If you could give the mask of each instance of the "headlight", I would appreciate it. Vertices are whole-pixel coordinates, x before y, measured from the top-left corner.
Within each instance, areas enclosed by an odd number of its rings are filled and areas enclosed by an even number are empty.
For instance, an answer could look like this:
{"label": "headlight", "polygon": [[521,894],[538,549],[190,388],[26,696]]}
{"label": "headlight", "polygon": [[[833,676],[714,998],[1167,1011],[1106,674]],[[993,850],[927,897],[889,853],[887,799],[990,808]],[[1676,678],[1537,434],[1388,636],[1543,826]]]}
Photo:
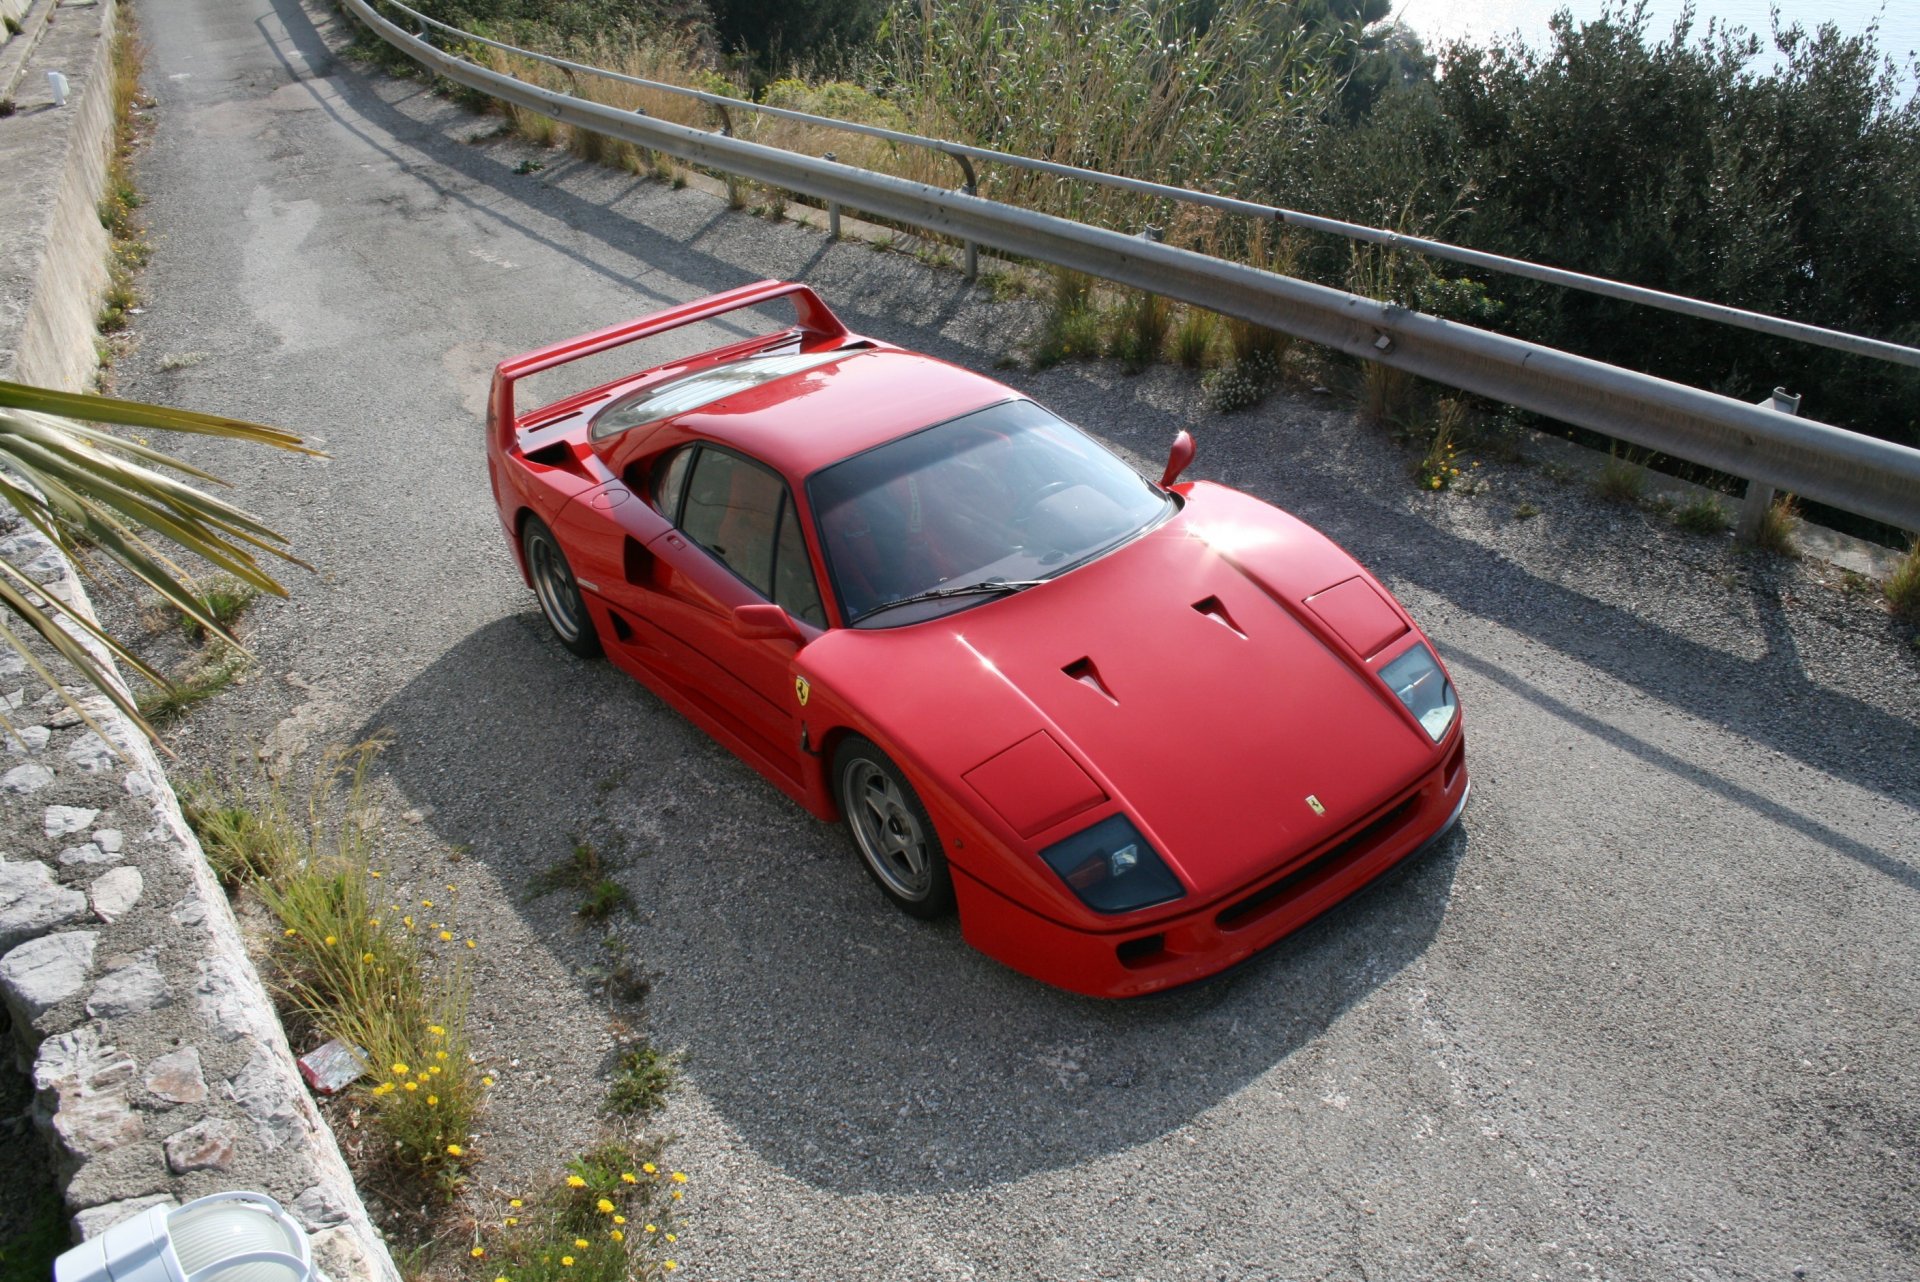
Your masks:
{"label": "headlight", "polygon": [[1413,714],[1436,744],[1443,738],[1457,714],[1457,701],[1450,684],[1429,647],[1421,643],[1385,667],[1381,673],[1383,679]]}
{"label": "headlight", "polygon": [[1125,814],[1115,814],[1095,825],[1042,851],[1042,858],[1091,910],[1108,914],[1125,913],[1182,898],[1185,889]]}

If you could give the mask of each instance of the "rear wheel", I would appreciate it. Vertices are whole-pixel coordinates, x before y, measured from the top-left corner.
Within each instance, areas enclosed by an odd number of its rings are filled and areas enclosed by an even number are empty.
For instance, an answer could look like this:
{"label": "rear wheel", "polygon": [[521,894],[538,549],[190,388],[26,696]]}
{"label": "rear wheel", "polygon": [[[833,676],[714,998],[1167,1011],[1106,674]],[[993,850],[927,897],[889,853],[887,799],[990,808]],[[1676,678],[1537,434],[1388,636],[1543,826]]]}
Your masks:
{"label": "rear wheel", "polygon": [[543,614],[559,642],[573,653],[583,658],[598,658],[603,651],[565,556],[550,529],[536,516],[528,515],[522,530],[522,544],[526,565]]}
{"label": "rear wheel", "polygon": [[947,863],[936,831],[921,801],[896,765],[870,741],[852,737],[843,743],[833,758],[836,791],[847,826],[871,876],[894,903],[912,916],[929,919],[949,914],[954,909],[954,894]]}

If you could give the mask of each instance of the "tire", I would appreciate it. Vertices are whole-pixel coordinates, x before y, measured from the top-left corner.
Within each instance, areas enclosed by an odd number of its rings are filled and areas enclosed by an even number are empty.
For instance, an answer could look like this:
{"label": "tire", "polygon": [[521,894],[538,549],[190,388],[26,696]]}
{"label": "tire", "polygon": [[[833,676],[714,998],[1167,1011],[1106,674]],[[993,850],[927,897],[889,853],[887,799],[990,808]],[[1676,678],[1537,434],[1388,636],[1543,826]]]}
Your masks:
{"label": "tire", "polygon": [[855,845],[870,876],[901,910],[920,919],[935,919],[953,912],[955,903],[951,877],[939,838],[923,804],[900,770],[878,747],[861,737],[845,739],[834,755],[833,770],[836,797]]}
{"label": "tire", "polygon": [[592,659],[602,655],[603,649],[563,551],[548,526],[538,516],[528,515],[522,529],[522,547],[528,572],[543,614],[558,641],[568,650],[581,658]]}

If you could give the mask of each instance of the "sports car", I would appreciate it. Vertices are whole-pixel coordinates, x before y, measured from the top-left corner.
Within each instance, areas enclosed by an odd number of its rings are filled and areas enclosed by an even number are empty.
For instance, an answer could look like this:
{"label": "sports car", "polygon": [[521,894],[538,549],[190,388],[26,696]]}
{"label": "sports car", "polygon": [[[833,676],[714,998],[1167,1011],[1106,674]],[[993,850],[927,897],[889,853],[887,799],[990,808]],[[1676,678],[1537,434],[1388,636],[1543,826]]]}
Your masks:
{"label": "sports car", "polygon": [[[506,360],[492,377],[487,434],[490,478],[508,543],[558,642],[580,657],[608,656],[819,819],[844,822],[868,873],[899,909],[923,918],[956,912],[966,941],[1026,975],[1085,995],[1134,997],[1209,977],[1273,944],[1432,842],[1458,820],[1469,791],[1460,708],[1447,671],[1420,628],[1382,585],[1336,544],[1288,513],[1219,484],[1178,480],[1195,448],[1183,431],[1157,484],[1043,407],[996,380],[851,332],[806,285],[767,280]],[[780,310],[773,327],[524,412],[515,405],[519,379],[685,326]]]}

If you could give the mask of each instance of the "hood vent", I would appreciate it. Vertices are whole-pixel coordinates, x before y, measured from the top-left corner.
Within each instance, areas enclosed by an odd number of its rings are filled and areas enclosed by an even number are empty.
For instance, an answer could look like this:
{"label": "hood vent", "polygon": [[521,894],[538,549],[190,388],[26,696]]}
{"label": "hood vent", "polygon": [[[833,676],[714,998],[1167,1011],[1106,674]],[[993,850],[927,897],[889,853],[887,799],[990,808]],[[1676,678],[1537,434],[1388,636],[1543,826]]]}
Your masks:
{"label": "hood vent", "polygon": [[1068,677],[1094,690],[1116,707],[1119,701],[1105,684],[1090,657],[1084,657],[1065,666],[1062,670]]}
{"label": "hood vent", "polygon": [[1192,608],[1197,612],[1219,623],[1238,636],[1245,638],[1247,634],[1235,622],[1217,596],[1210,596],[1194,603]]}

